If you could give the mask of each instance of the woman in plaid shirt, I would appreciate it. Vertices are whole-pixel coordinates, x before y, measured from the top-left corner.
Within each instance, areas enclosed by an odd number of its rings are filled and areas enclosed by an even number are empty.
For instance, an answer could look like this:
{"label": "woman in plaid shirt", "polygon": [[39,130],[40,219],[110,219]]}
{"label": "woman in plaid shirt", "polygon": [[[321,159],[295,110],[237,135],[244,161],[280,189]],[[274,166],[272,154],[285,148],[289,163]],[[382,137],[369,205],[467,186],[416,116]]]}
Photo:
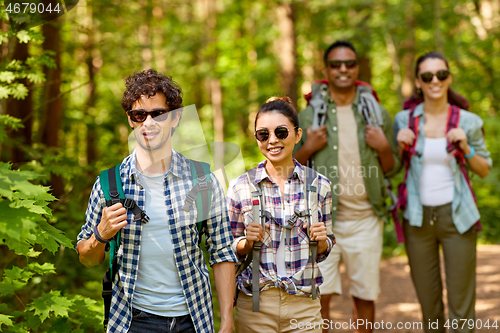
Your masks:
{"label": "woman in plaid shirt", "polygon": [[[312,299],[312,288],[311,277],[314,276],[315,289],[321,284],[323,279],[316,263],[323,261],[328,256],[335,241],[332,233],[331,214],[332,201],[329,180],[318,173],[317,191],[318,221],[310,225],[310,238],[307,233],[308,218],[294,212],[305,212],[308,195],[304,193],[304,180],[306,168],[293,159],[292,155],[295,144],[301,139],[302,131],[299,126],[297,113],[288,97],[268,99],[260,108],[255,119],[255,135],[260,151],[267,158],[251,172],[255,175],[254,186],[262,191],[263,209],[266,216],[265,231],[259,221],[253,221],[252,206],[252,196],[247,173],[231,181],[227,195],[229,217],[234,238],[233,248],[242,262],[252,251],[254,242],[262,242],[259,270],[259,312],[252,312],[252,265],[244,270],[237,280],[239,294],[236,307],[236,327],[238,332],[279,332],[299,329],[310,332],[320,332],[322,327],[319,298]],[[310,261],[309,240],[318,242],[318,254],[315,265]],[[284,229],[286,225],[294,225],[290,228]]]}

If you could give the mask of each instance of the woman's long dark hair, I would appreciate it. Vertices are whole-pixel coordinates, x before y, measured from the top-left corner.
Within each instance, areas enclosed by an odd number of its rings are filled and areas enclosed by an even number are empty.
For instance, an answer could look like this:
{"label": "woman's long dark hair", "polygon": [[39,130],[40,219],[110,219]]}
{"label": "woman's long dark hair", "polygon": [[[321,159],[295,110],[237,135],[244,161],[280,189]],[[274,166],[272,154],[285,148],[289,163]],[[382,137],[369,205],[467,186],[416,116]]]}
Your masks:
{"label": "woman's long dark hair", "polygon": [[[448,102],[453,105],[455,105],[465,110],[469,110],[469,104],[467,100],[463,96],[456,92],[450,87],[449,87],[447,92],[448,96]],[[428,59],[440,59],[444,61],[448,70],[449,70],[449,64],[447,60],[444,56],[437,52],[433,51],[425,54],[419,57],[416,62],[415,71],[415,78],[418,77],[419,71],[419,67],[421,63]],[[421,103],[424,101],[423,94],[420,90],[419,92],[415,86],[414,91],[412,96],[405,101],[403,108],[408,109]]]}

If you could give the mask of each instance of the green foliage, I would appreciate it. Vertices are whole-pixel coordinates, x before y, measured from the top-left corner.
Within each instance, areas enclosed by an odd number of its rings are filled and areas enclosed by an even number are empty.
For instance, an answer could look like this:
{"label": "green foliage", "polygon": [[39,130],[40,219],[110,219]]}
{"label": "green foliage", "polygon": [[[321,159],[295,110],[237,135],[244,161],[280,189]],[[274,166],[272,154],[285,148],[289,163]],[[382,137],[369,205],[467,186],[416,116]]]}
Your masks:
{"label": "green foliage", "polygon": [[[126,117],[120,106],[125,78],[136,70],[150,67],[172,76],[182,88],[185,105],[196,104],[207,142],[214,139],[214,109],[211,87],[213,78],[219,80],[224,124],[224,141],[239,145],[247,168],[263,158],[252,135],[253,118],[259,106],[271,95],[283,95],[279,42],[282,37],[276,14],[282,2],[217,0],[211,14],[207,13],[206,2],[161,0],[133,2],[124,6],[122,1],[104,0],[83,2],[58,20],[61,36],[61,97],[64,110],[58,148],[43,146],[40,131],[53,115],[43,109],[47,104],[43,85],[47,83],[43,68],[55,68],[54,52],[43,50],[42,27],[16,32],[10,28],[0,31],[0,41],[9,54],[0,59],[0,99],[33,97],[32,146],[22,146],[33,160],[22,165],[0,164],[0,241],[2,277],[0,284],[0,330],[11,332],[42,331],[61,332],[87,332],[101,329],[102,309],[100,282],[105,267],[88,269],[79,264],[68,238],[75,239],[84,221],[84,214],[92,184],[100,171],[118,163],[128,154],[127,137],[130,132]],[[322,78],[322,51],[336,39],[350,39],[367,62],[361,73],[373,85],[386,108],[393,116],[401,109],[404,98],[412,91],[414,62],[417,56],[432,49],[441,52],[449,59],[455,89],[469,100],[472,110],[483,118],[488,148],[491,152],[494,166],[487,179],[473,179],[484,230],[478,234],[481,242],[500,243],[500,229],[496,224],[500,216],[500,146],[497,141],[500,125],[497,115],[500,105],[500,13],[493,1],[425,0],[355,0],[347,2],[328,0],[287,1],[293,8],[293,32],[296,43],[296,84],[299,96],[310,91],[311,81]],[[9,129],[30,128],[25,121],[0,113],[0,138],[2,154],[10,148]],[[404,246],[397,245],[392,223],[384,229],[384,257],[404,253]],[[40,184],[49,184],[53,175],[61,176],[65,185],[64,193],[57,202]],[[26,61],[13,60],[12,51],[16,43],[28,43],[30,56]],[[63,309],[42,308],[59,298],[63,298]],[[0,20],[9,21],[4,6],[0,4]],[[299,110],[305,107],[305,99],[296,100]],[[392,182],[395,188],[401,178],[401,174]]]}
{"label": "green foliage", "polygon": [[[25,127],[21,124],[21,120],[17,118],[7,115],[0,115],[0,142],[3,142],[7,136],[7,132],[6,129],[9,128],[14,130]],[[1,87],[0,89],[0,95],[1,93]],[[1,95],[0,98],[1,100]]]}
{"label": "green foliage", "polygon": [[25,62],[18,60],[13,60],[6,64],[0,64],[0,99],[4,99],[10,96],[16,99],[24,99],[28,93],[27,87],[23,84],[15,80],[26,79],[33,84],[40,84],[46,81],[44,74],[41,70],[41,66],[45,66],[49,68],[55,68],[55,63],[52,57],[55,54],[51,51],[43,51],[38,57],[29,57]]}
{"label": "green foliage", "polygon": [[[102,320],[101,307],[96,305],[96,301],[80,296],[62,295],[61,290],[43,291],[38,297],[40,283],[48,274],[57,274],[54,264],[47,262],[40,263],[35,261],[45,250],[55,254],[62,247],[72,247],[72,243],[61,231],[46,221],[53,216],[48,204],[56,198],[48,193],[48,187],[33,183],[40,176],[32,171],[12,170],[11,164],[0,162],[0,240],[0,252],[4,255],[0,262],[3,274],[0,284],[0,332],[45,332],[49,326],[52,332],[85,332],[100,329]],[[0,120],[4,125],[20,126],[19,121],[12,117],[2,116]]]}
{"label": "green foliage", "polygon": [[52,291],[48,293],[44,293],[40,298],[34,299],[28,307],[28,310],[34,311],[34,314],[40,318],[40,322],[44,322],[48,318],[51,313],[53,313],[55,317],[68,317],[68,311],[73,302],[66,298],[60,296],[60,291]]}

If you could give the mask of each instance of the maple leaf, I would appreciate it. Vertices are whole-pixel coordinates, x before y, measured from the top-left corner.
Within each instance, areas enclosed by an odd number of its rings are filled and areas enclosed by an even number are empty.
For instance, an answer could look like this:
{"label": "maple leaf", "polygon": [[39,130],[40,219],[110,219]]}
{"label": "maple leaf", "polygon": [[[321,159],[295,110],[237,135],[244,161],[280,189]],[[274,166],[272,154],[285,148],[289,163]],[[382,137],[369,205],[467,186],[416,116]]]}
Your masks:
{"label": "maple leaf", "polygon": [[49,317],[51,313],[57,317],[67,317],[69,308],[73,305],[73,301],[72,301],[65,297],[60,295],[60,291],[54,291],[54,290],[48,293],[45,293],[40,297],[33,300],[28,307],[28,310],[33,311],[34,309],[34,314],[40,318],[41,322],[45,321]]}
{"label": "maple leaf", "polygon": [[50,263],[47,262],[42,265],[38,263],[34,262],[27,265],[28,268],[32,271],[41,275],[50,274],[56,274],[54,264]]}
{"label": "maple leaf", "polygon": [[12,326],[13,324],[12,320],[9,318],[12,318],[12,316],[8,316],[6,315],[0,314],[0,332],[2,329],[2,325],[5,324],[7,326]]}

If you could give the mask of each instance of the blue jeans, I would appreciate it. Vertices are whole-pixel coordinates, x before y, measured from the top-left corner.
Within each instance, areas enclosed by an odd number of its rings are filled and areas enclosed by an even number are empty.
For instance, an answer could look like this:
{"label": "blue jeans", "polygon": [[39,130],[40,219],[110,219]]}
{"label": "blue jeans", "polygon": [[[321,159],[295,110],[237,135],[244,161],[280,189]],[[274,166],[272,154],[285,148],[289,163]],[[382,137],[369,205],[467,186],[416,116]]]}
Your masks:
{"label": "blue jeans", "polygon": [[139,310],[134,308],[132,312],[133,317],[130,328],[128,332],[131,333],[175,333],[179,332],[186,333],[196,333],[192,320],[189,314],[184,316],[176,317],[165,317],[152,314]]}

